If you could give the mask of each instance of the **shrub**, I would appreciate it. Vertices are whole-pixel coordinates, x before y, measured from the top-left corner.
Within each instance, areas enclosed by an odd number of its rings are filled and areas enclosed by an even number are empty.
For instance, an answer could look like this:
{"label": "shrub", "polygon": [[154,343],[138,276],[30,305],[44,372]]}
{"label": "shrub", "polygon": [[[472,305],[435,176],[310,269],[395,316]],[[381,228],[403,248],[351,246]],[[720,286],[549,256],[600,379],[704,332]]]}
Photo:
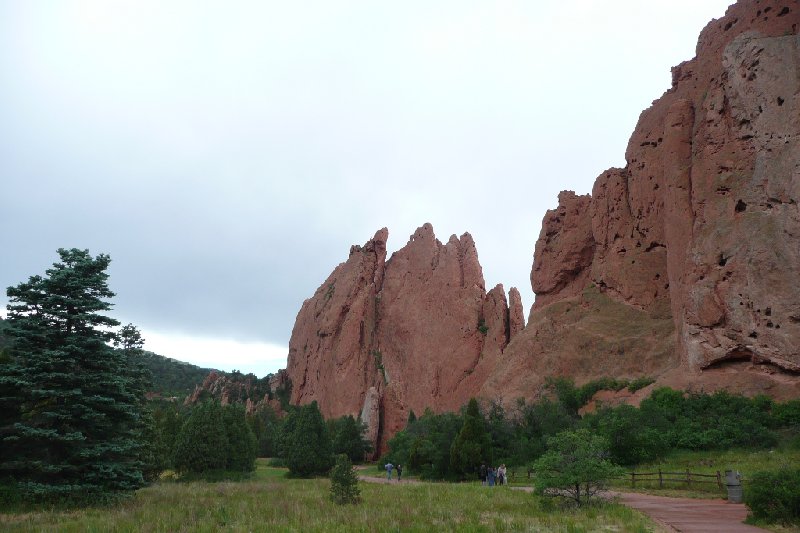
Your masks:
{"label": "shrub", "polygon": [[593,434],[584,428],[573,431],[564,431],[548,440],[548,451],[534,463],[533,468],[536,473],[535,485],[538,493],[544,493],[549,489],[557,489],[551,494],[571,498],[578,505],[582,505],[607,488],[609,479],[619,476],[624,472],[622,468],[609,461],[608,444],[604,438]]}
{"label": "shrub", "polygon": [[745,502],[751,513],[749,518],[770,523],[795,524],[800,524],[800,468],[787,469],[776,472],[758,472],[753,474],[744,492]]}
{"label": "shrub", "polygon": [[340,505],[347,504],[357,504],[360,500],[360,490],[358,486],[358,479],[354,468],[350,460],[346,454],[341,454],[337,456],[336,464],[331,473],[331,485],[330,496],[332,501]]}

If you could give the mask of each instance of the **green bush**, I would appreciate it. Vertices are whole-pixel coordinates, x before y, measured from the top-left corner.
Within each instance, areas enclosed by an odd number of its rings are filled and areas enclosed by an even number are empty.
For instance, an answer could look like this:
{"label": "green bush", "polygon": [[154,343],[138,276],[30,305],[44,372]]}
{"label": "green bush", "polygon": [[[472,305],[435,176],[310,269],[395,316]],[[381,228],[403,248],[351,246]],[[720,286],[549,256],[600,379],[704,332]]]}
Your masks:
{"label": "green bush", "polygon": [[608,444],[604,438],[593,434],[588,429],[579,429],[575,431],[564,431],[548,440],[548,451],[534,463],[533,468],[536,473],[535,485],[537,492],[560,496],[571,499],[578,505],[586,504],[599,493],[607,488],[609,480],[622,474],[625,470],[609,461]]}
{"label": "green bush", "polygon": [[800,524],[800,468],[788,468],[775,472],[758,472],[753,474],[746,486],[744,492],[745,502],[750,510],[749,520],[763,521],[768,523],[795,524]]}

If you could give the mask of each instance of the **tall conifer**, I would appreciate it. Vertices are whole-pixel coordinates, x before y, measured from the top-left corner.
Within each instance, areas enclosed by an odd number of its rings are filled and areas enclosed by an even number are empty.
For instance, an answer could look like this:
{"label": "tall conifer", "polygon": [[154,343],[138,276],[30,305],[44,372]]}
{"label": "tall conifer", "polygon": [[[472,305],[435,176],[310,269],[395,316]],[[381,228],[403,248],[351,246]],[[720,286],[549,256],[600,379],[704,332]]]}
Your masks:
{"label": "tall conifer", "polygon": [[108,300],[115,295],[107,286],[109,256],[102,254],[92,258],[88,250],[58,249],[60,260],[47,270],[45,276],[31,276],[29,280],[7,290],[11,362],[3,366],[0,378],[0,394],[5,394],[0,403],[17,405],[19,409],[4,419],[0,434],[0,478],[12,478],[24,497],[42,499],[67,498],[96,499],[121,491],[136,489],[143,485],[140,435],[137,430],[141,415],[141,390],[133,381],[124,355],[107,344],[117,336],[112,329],[118,322],[102,313],[112,308]]}

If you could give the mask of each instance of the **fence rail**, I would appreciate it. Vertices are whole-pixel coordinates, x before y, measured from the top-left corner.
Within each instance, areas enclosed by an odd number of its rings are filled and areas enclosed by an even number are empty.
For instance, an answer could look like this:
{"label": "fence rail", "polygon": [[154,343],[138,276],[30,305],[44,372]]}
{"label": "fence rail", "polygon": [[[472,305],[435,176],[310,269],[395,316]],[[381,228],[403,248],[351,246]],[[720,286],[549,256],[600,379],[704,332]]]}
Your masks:
{"label": "fence rail", "polygon": [[631,486],[635,487],[637,481],[649,481],[653,482],[658,481],[659,488],[663,488],[664,482],[683,483],[690,488],[694,484],[716,484],[721,490],[723,487],[721,472],[717,470],[715,474],[707,474],[693,473],[688,470],[681,472],[664,472],[660,469],[656,472],[630,472],[626,475],[630,476]]}

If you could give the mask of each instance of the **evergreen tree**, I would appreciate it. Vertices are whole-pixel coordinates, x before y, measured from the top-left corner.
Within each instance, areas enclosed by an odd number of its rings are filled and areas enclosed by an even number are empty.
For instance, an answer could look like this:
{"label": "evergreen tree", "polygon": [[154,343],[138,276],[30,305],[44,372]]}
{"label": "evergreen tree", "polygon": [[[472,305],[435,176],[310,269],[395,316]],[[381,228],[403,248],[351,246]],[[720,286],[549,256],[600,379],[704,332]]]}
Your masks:
{"label": "evergreen tree", "polygon": [[228,439],[224,420],[222,407],[216,401],[206,401],[193,408],[189,416],[183,424],[175,442],[173,461],[176,470],[183,472],[201,473],[218,470],[223,470],[227,467],[228,447]]}
{"label": "evergreen tree", "polygon": [[467,406],[461,430],[453,442],[450,451],[451,470],[460,476],[467,477],[477,472],[482,462],[490,461],[492,457],[490,436],[486,430],[484,420],[480,412],[476,398],[471,398]]}
{"label": "evergreen tree", "polygon": [[345,453],[337,456],[336,464],[331,473],[331,498],[333,502],[340,505],[345,504],[357,504],[360,500],[360,490],[358,486],[358,478],[351,462]]}
{"label": "evergreen tree", "polygon": [[255,460],[257,453],[257,440],[246,420],[244,407],[240,405],[228,405],[223,408],[223,415],[228,443],[228,450],[226,460],[226,468],[232,471],[247,472],[255,470]]}
{"label": "evergreen tree", "polygon": [[370,442],[363,437],[366,430],[366,425],[359,420],[357,420],[350,414],[332,422],[333,433],[333,454],[346,454],[352,462],[356,462],[363,461],[365,454],[371,450],[372,446]]}
{"label": "evergreen tree", "polygon": [[316,400],[310,404],[302,406],[290,415],[295,420],[286,422],[285,427],[290,428],[283,443],[286,454],[286,460],[290,473],[295,476],[303,477],[327,474],[332,465],[332,448],[331,441],[326,425],[320,412]]}
{"label": "evergreen tree", "polygon": [[3,366],[0,378],[0,404],[17,406],[1,418],[0,439],[0,477],[14,479],[19,492],[27,499],[101,499],[117,492],[136,489],[143,484],[140,448],[141,390],[134,381],[124,355],[107,344],[115,338],[113,328],[118,322],[102,313],[112,308],[108,300],[115,295],[108,287],[106,270],[110,262],[109,256],[102,254],[93,258],[87,250],[58,249],[61,262],[54,263],[44,276],[36,275],[8,290],[8,334],[11,339],[10,353],[12,360]]}
{"label": "evergreen tree", "polygon": [[158,459],[156,449],[158,436],[152,410],[146,399],[146,393],[152,389],[152,374],[145,364],[143,348],[144,340],[138,328],[132,324],[128,324],[120,329],[114,344],[124,355],[126,362],[127,375],[136,399],[141,415],[136,425],[135,429],[140,446],[138,451],[138,455],[142,465],[143,476],[147,482],[154,481],[164,469],[164,464]]}

